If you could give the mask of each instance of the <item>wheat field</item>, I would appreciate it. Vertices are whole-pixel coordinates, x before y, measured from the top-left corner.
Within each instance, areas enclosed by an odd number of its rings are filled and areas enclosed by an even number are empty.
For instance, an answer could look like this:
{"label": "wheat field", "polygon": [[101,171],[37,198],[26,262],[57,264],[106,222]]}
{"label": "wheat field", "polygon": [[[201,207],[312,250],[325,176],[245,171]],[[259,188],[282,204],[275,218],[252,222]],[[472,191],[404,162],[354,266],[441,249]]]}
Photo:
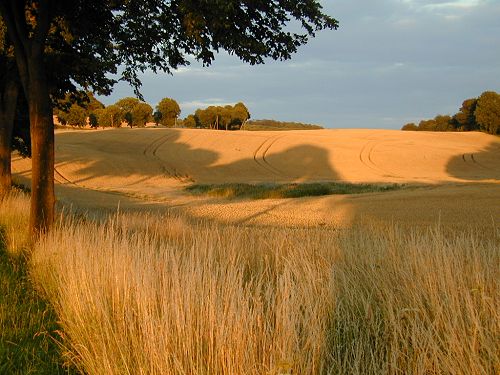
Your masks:
{"label": "wheat field", "polygon": [[[192,131],[159,129],[58,133],[57,186],[61,215],[53,230],[30,247],[29,266],[32,282],[56,310],[61,329],[56,335],[68,361],[84,374],[497,374],[500,370],[500,258],[498,138],[480,134],[419,134],[412,142],[406,133],[362,131],[333,132],[291,132],[282,138],[269,140],[269,131],[252,134],[213,132],[199,135]],[[382,193],[258,201],[192,197],[182,189],[194,182],[220,182],[233,178],[247,182],[277,182],[269,176],[273,168],[290,174],[281,181],[333,181],[389,183],[406,181],[412,188]],[[14,195],[0,203],[0,217],[17,217],[1,225],[22,228],[27,219],[26,196]],[[16,178],[29,180],[29,171],[24,160],[15,160]],[[7,243],[24,244],[23,235],[7,228]],[[398,173],[386,177],[365,165],[371,162]],[[316,147],[326,151],[325,162],[311,157],[310,149]],[[425,162],[412,168],[408,161],[418,157]],[[228,152],[230,142],[245,155]],[[308,150],[297,150],[299,138]],[[377,142],[368,153],[366,142]],[[210,160],[208,150],[219,156]],[[244,170],[236,176],[236,166]]]}
{"label": "wheat field", "polygon": [[[61,131],[56,134],[56,190],[59,203],[87,209],[97,208],[116,211],[117,207],[135,210],[163,211],[175,208],[189,216],[231,224],[259,226],[341,227],[364,221],[428,226],[440,221],[444,226],[464,230],[473,222],[479,225],[491,225],[492,219],[500,217],[500,207],[497,203],[500,195],[500,141],[498,137],[477,132],[449,133],[354,129],[274,132],[270,131],[230,132],[199,129],[147,129],[118,129],[95,131]],[[216,183],[248,183],[335,182],[385,184],[407,184],[409,189],[379,194],[336,195],[296,199],[234,200],[230,201],[189,195],[183,189],[192,184]],[[13,168],[19,181],[29,185],[30,161],[15,157]]]}

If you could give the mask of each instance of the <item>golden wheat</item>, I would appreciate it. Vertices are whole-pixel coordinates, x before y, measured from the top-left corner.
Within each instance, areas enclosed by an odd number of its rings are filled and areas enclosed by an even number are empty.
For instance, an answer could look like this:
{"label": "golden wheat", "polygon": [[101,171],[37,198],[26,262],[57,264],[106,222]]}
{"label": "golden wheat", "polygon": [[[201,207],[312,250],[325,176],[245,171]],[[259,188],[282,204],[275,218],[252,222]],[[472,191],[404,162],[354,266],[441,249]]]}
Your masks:
{"label": "golden wheat", "polygon": [[63,323],[65,334],[82,369],[90,374],[189,374],[244,374],[285,373],[289,367],[299,374],[338,373],[352,374],[387,373],[423,374],[428,373],[487,374],[497,372],[500,361],[496,340],[499,334],[498,297],[499,264],[498,243],[493,239],[480,241],[474,234],[446,238],[438,228],[423,235],[406,235],[394,228],[387,230],[354,229],[347,231],[253,229],[199,224],[189,226],[178,217],[134,216],[120,215],[101,225],[71,223],[61,226],[38,245],[33,256],[33,269],[39,282],[46,287]]}
{"label": "golden wheat", "polygon": [[500,261],[498,231],[447,234],[438,227],[418,232],[403,232],[395,226],[354,228],[347,230],[245,228],[190,221],[177,215],[118,214],[100,222],[80,221],[67,217],[34,247],[31,259],[32,276],[55,307],[62,325],[64,340],[79,370],[89,374],[371,374],[496,374],[500,369],[498,338],[500,334],[499,297]]}

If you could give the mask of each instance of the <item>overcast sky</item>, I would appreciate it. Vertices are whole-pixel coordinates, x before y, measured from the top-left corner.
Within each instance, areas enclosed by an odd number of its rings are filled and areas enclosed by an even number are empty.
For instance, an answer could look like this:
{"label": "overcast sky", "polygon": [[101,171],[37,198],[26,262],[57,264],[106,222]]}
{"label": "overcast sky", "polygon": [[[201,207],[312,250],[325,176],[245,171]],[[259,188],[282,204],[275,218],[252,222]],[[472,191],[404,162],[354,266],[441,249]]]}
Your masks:
{"label": "overcast sky", "polygon": [[[321,32],[287,62],[269,62],[264,65],[251,67],[226,54],[219,55],[212,67],[204,68],[196,64],[176,71],[173,76],[148,74],[142,76],[143,85],[142,92],[147,102],[154,106],[162,97],[172,97],[181,105],[181,118],[209,105],[228,104],[244,101],[254,119],[268,118],[285,121],[295,121],[319,124],[331,128],[400,128],[403,124],[433,117],[437,114],[455,114],[464,99],[475,97],[488,90],[500,92],[500,0],[323,0],[324,11],[341,22],[338,30]],[[107,106],[125,96],[133,96],[132,91],[127,85],[119,83],[110,97],[100,98]]]}

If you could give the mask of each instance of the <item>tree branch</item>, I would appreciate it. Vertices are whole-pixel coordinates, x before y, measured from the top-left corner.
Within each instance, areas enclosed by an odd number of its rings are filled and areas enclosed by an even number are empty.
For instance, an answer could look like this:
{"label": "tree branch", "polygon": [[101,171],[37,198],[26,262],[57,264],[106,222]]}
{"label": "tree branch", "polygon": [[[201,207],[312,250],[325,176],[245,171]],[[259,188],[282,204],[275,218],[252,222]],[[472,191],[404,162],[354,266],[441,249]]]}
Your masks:
{"label": "tree branch", "polygon": [[50,18],[50,10],[51,0],[41,0],[39,3],[37,22],[34,36],[32,42],[32,53],[39,54],[43,53],[47,36],[50,26],[51,21]]}
{"label": "tree branch", "polygon": [[29,44],[29,40],[23,8],[24,1],[11,0],[7,2],[2,0],[0,3],[0,11],[7,27],[7,32],[14,46],[15,54],[19,75],[24,92],[27,98],[29,93],[29,82],[28,63],[27,48]]}

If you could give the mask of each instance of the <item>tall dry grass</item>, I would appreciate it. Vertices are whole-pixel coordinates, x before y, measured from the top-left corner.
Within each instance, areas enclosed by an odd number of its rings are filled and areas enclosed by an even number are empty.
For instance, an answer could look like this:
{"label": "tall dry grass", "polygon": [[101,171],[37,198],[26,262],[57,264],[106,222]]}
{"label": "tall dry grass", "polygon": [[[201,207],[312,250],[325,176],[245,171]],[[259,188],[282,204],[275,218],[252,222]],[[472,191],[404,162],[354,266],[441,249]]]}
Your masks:
{"label": "tall dry grass", "polygon": [[262,229],[219,226],[207,223],[191,223],[178,215],[163,216],[120,214],[97,223],[66,218],[47,236],[34,247],[31,262],[32,275],[54,305],[62,325],[66,344],[81,371],[90,374],[342,374],[497,374],[500,370],[500,307],[499,288],[500,272],[499,231],[484,228],[482,232],[445,234],[437,227],[424,232],[406,233],[394,226],[383,228],[355,228],[343,231],[306,229]]}
{"label": "tall dry grass", "polygon": [[29,199],[25,194],[20,191],[13,189],[12,191],[0,199],[0,241],[3,245],[7,253],[11,256],[21,256],[24,251],[28,249],[29,245],[29,234],[28,227],[30,206]]}

